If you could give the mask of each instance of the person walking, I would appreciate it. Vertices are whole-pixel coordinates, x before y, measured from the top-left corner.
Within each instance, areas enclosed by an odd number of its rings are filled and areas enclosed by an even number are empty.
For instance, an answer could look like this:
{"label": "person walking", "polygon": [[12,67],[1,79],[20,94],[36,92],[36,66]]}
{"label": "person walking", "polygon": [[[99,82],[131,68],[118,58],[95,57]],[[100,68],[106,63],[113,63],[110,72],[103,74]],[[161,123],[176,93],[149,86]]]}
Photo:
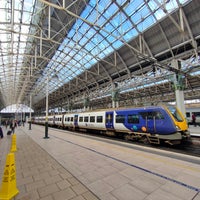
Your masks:
{"label": "person walking", "polygon": [[192,123],[196,128],[196,117],[194,113],[192,115]]}
{"label": "person walking", "polygon": [[12,133],[14,134],[15,128],[15,121],[13,120],[10,124],[10,128]]}

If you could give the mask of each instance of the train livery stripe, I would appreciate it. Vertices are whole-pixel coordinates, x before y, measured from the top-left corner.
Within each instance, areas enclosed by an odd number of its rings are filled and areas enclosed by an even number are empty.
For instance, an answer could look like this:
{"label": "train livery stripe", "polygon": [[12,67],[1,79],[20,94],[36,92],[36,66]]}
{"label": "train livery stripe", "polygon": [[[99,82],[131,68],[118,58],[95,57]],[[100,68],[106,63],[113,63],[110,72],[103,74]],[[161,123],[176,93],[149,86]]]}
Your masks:
{"label": "train livery stripe", "polygon": [[149,170],[136,165],[130,163],[116,158],[105,154],[97,151],[93,149],[86,147],[70,141],[65,139],[63,139],[53,135],[50,135],[53,137],[64,141],[71,144],[81,147],[81,148],[86,149],[92,152],[96,152],[95,153],[111,159],[127,165],[135,168],[145,172],[159,177],[172,182],[187,188],[194,191],[199,192],[200,192],[200,188],[195,187],[182,182],[168,177],[163,175]]}

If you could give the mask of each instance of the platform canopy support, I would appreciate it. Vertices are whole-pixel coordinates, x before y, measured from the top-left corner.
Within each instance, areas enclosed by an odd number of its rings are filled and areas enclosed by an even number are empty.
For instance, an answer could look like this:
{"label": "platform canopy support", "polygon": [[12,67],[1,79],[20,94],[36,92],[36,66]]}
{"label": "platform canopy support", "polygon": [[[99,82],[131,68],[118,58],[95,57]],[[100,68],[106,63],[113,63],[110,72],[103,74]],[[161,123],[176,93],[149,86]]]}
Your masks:
{"label": "platform canopy support", "polygon": [[[175,91],[176,99],[176,105],[181,112],[182,112],[185,117],[186,117],[186,113],[184,101],[184,78],[183,74],[179,73],[176,72],[174,75],[173,82]],[[181,69],[181,62],[178,60],[173,60],[172,62],[172,66],[177,69]]]}
{"label": "platform canopy support", "polygon": [[119,91],[118,84],[117,83],[113,83],[112,86],[112,108],[118,108],[119,106]]}
{"label": "platform canopy support", "polygon": [[90,98],[86,96],[85,95],[84,102],[84,111],[91,109],[90,108]]}

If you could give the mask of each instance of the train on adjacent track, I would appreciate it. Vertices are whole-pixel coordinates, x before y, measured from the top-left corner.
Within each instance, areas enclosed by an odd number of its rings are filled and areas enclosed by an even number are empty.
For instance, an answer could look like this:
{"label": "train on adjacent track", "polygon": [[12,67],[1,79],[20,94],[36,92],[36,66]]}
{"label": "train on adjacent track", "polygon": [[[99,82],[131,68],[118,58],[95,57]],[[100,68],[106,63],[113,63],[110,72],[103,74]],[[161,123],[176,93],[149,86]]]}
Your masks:
{"label": "train on adjacent track", "polygon": [[[95,111],[91,111],[72,113],[68,113],[48,116],[48,126],[66,129],[86,131],[115,136],[121,136],[128,140],[140,140],[146,143],[159,144],[162,142],[170,144],[170,145],[179,144],[183,141],[190,139],[190,134],[188,128],[187,121],[182,114],[176,107],[172,106],[166,106],[161,106],[140,107],[136,108],[116,109],[110,109]],[[33,116],[32,123],[44,125],[47,123],[45,116]]]}
{"label": "train on adjacent track", "polygon": [[196,125],[200,126],[200,108],[198,107],[190,107],[192,108],[187,108],[186,111],[186,117],[189,125],[192,125],[192,115],[193,113],[196,117]]}

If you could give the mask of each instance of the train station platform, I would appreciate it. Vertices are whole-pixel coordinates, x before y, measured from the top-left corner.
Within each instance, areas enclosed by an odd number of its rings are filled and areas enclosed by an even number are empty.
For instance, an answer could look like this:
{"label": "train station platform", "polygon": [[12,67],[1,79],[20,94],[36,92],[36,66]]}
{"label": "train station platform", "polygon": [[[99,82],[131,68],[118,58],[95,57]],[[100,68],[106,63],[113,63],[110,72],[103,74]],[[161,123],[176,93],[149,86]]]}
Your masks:
{"label": "train station platform", "polygon": [[198,137],[200,137],[200,126],[195,126],[191,125],[190,124],[189,129],[191,136]]}
{"label": "train station platform", "polygon": [[[28,129],[28,124],[24,127],[19,127],[16,129],[17,143],[17,150],[15,153],[17,180],[17,186],[19,190],[19,194],[14,198],[17,200],[69,200],[98,200],[96,199],[106,200],[200,200],[200,158],[171,152],[167,152],[155,148],[143,147],[132,144],[127,144],[117,141],[111,141],[104,138],[99,138],[81,134],[72,133],[62,130],[57,130],[49,128],[49,139],[44,139],[44,126],[33,125],[31,130]],[[11,137],[6,135],[4,129],[4,138],[0,140],[0,178],[2,179],[5,158],[10,149],[10,145]]]}

